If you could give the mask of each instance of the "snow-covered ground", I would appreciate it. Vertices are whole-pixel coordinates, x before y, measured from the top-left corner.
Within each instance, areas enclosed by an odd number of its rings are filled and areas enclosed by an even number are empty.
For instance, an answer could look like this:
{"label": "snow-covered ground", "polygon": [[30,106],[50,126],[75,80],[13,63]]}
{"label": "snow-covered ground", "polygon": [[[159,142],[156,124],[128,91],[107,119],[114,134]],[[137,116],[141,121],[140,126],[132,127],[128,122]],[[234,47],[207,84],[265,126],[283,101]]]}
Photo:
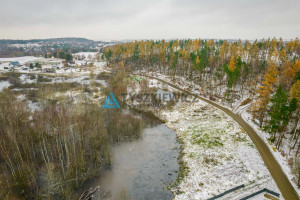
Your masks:
{"label": "snow-covered ground", "polygon": [[[246,120],[248,122],[261,137],[263,140],[267,145],[277,161],[281,166],[284,172],[290,180],[293,180],[294,178],[294,174],[292,174],[291,166],[287,163],[289,162],[287,158],[289,158],[287,156],[283,156],[281,152],[276,150],[275,146],[267,140],[270,136],[269,134],[261,130],[251,119],[252,118],[250,113],[246,112],[242,112],[241,115],[245,121]],[[298,194],[299,196],[300,194],[300,188],[296,185],[295,181],[291,181],[291,182],[293,186],[296,190]],[[289,152],[288,147],[289,146],[285,145],[283,150],[281,151],[287,153]]]}
{"label": "snow-covered ground", "polygon": [[[265,142],[278,162],[281,166],[284,172],[291,181],[294,187],[298,194],[299,196],[300,194],[300,188],[295,185],[297,184],[293,181],[295,178],[292,172],[291,166],[288,163],[288,157],[283,155],[281,152],[275,150],[275,148],[267,139],[269,138],[269,134],[261,130],[251,119],[251,115],[248,111],[249,104],[245,105],[246,106],[239,107],[241,102],[247,98],[247,93],[244,98],[240,101],[230,106],[230,105],[226,104],[226,102],[223,102],[218,99],[215,101],[217,102],[224,107],[225,107],[240,115],[252,126]],[[157,77],[179,86],[180,87],[187,90],[199,95],[205,98],[205,94],[201,87],[189,81],[188,81],[181,77],[176,77],[176,80],[172,81],[170,77],[162,74],[156,73],[152,75],[156,77]],[[284,154],[288,153],[287,146],[284,146],[283,151],[286,153]]]}
{"label": "snow-covered ground", "polygon": [[5,88],[9,87],[11,84],[7,81],[0,81],[0,92]]}
{"label": "snow-covered ground", "polygon": [[0,58],[0,63],[4,62],[8,62],[17,61],[21,63],[19,64],[25,64],[27,62],[32,62],[37,60],[41,58],[37,57],[31,56],[25,56],[23,57],[18,57],[4,58]]}
{"label": "snow-covered ground", "polygon": [[23,48],[37,47],[41,47],[42,45],[38,43],[28,43],[26,44],[11,44],[9,45],[10,47]]}
{"label": "snow-covered ground", "polygon": [[175,199],[207,199],[242,184],[251,189],[245,191],[240,195],[252,194],[260,189],[267,188],[279,193],[280,192],[254,145],[251,140],[245,132],[239,125],[223,112],[204,102],[200,101],[196,103],[187,103],[181,102],[177,103],[173,109],[169,111],[163,111],[161,117],[166,121],[166,125],[176,131],[178,135],[183,141],[184,148],[183,151],[183,159],[189,170],[187,176],[181,181],[178,189],[180,192]]}
{"label": "snow-covered ground", "polygon": [[[30,56],[26,56],[24,57],[4,58],[0,58],[0,73],[2,72],[3,73],[7,72],[12,71],[23,73],[36,73],[34,74],[40,73],[52,75],[54,76],[57,75],[74,76],[89,75],[92,70],[93,72],[94,73],[98,73],[102,71],[103,71],[106,66],[106,62],[93,62],[93,67],[89,68],[84,65],[79,65],[79,67],[69,66],[70,67],[65,67],[63,63],[63,59],[51,58],[36,57]],[[27,66],[25,66],[25,64],[29,64],[31,63],[37,63],[41,64],[41,68],[37,68],[31,69]],[[16,61],[20,63],[21,66],[18,66],[14,67],[10,66],[10,62],[16,62]],[[92,60],[87,59],[88,62],[85,62],[85,64],[89,64]],[[47,72],[47,70],[52,70],[53,68],[54,72],[54,73]],[[91,55],[95,54],[95,52],[84,52],[87,53],[91,53]]]}
{"label": "snow-covered ground", "polygon": [[[57,92],[48,97],[50,99],[58,99],[62,98],[67,99],[72,99],[76,102],[80,101],[84,101],[84,98],[92,98],[95,102],[99,102],[101,98],[105,98],[104,97],[101,92],[101,86],[99,88],[92,84],[94,82],[100,83],[104,87],[106,86],[106,82],[102,80],[95,79],[96,75],[104,71],[110,71],[106,68],[107,64],[106,62],[93,62],[91,60],[87,60],[87,64],[92,62],[93,65],[88,65],[77,67],[71,66],[65,67],[62,59],[27,56],[26,57],[6,58],[0,58],[0,74],[12,71],[19,73],[21,73],[19,77],[21,82],[29,84],[32,83],[37,83],[38,74],[47,77],[52,80],[49,82],[44,82],[47,83],[69,83],[76,82],[81,84],[82,86],[63,93],[61,92]],[[35,63],[37,62],[41,64],[41,68],[37,68],[31,69],[24,65],[30,63]],[[0,81],[0,92],[5,88],[11,85],[7,80],[3,81]],[[18,61],[21,66],[17,66],[12,68],[9,63],[14,61],[14,62]],[[15,88],[12,90],[20,90],[20,91],[29,89],[34,90],[35,88]],[[89,92],[82,92],[83,88],[88,88]],[[54,72],[47,72],[47,69],[54,69]],[[35,77],[31,76],[35,73]],[[45,84],[42,81],[40,84]]]}
{"label": "snow-covered ground", "polygon": [[74,55],[72,56],[78,59],[87,61],[91,61],[95,59],[97,54],[99,53],[97,52],[79,52],[71,55]]}
{"label": "snow-covered ground", "polygon": [[[266,188],[281,194],[278,188],[255,146],[245,131],[230,117],[222,111],[202,101],[193,102],[185,102],[180,99],[172,109],[165,109],[159,114],[155,113],[164,121],[168,127],[176,131],[177,136],[183,141],[183,150],[182,152],[184,164],[188,169],[188,173],[180,180],[179,185],[173,188],[174,193],[176,194],[175,199],[180,200],[207,199],[233,188],[244,184],[245,187],[222,197],[221,199],[239,199],[254,193],[262,189]],[[177,90],[155,79],[148,78],[149,88],[156,88],[158,93],[171,94],[177,91]],[[141,88],[132,88],[130,89],[138,92]],[[135,105],[138,103],[130,101],[129,104]],[[193,101],[193,97],[188,97],[189,101]],[[261,199],[262,195],[252,199]],[[163,80],[168,80],[166,76]]]}

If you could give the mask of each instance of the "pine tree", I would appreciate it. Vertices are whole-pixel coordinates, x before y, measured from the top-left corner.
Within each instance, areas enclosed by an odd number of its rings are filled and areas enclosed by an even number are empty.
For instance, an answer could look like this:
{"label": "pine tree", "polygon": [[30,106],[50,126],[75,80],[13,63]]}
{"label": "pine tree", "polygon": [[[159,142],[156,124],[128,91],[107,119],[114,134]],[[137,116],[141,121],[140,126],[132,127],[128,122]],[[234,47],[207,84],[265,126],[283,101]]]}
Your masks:
{"label": "pine tree", "polygon": [[230,62],[227,68],[226,66],[228,65],[223,65],[226,67],[224,69],[227,74],[228,78],[228,82],[227,85],[230,89],[231,88],[236,84],[238,79],[239,79],[240,75],[240,71],[242,66],[242,62],[240,57],[237,59],[236,59],[233,57],[232,57]]}
{"label": "pine tree", "polygon": [[268,113],[271,119],[269,121],[266,127],[264,128],[271,134],[272,134],[271,140],[275,142],[277,133],[280,134],[277,140],[276,146],[277,146],[278,150],[280,146],[285,133],[284,130],[288,124],[290,119],[291,115],[296,109],[295,101],[288,102],[288,94],[287,92],[283,90],[281,85],[280,84],[274,96],[269,100],[272,104],[270,108],[270,112]]}
{"label": "pine tree", "polygon": [[200,52],[199,57],[200,61],[199,68],[201,72],[207,65],[208,61],[208,50],[206,45],[204,45]]}

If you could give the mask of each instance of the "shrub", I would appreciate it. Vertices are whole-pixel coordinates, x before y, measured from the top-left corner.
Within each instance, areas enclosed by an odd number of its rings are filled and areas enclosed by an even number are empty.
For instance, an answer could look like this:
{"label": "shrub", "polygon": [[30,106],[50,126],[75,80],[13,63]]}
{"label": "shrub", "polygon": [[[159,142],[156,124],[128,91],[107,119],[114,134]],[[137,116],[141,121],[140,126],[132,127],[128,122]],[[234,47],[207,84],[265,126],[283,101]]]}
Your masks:
{"label": "shrub", "polygon": [[43,82],[52,82],[52,79],[50,78],[45,77],[41,76],[38,76],[37,81],[38,83]]}

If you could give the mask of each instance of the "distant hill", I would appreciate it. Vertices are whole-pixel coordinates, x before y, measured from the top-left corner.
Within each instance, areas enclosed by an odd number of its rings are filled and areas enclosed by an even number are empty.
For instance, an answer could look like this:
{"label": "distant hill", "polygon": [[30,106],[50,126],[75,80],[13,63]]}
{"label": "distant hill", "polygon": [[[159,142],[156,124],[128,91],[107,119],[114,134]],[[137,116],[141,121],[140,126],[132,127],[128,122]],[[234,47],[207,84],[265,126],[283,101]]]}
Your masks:
{"label": "distant hill", "polygon": [[95,43],[93,42],[95,41],[84,38],[79,38],[72,37],[68,38],[59,38],[41,39],[23,40],[14,40],[4,39],[0,40],[0,44],[20,44],[37,43],[48,43],[46,42],[53,43],[59,42],[62,43]]}

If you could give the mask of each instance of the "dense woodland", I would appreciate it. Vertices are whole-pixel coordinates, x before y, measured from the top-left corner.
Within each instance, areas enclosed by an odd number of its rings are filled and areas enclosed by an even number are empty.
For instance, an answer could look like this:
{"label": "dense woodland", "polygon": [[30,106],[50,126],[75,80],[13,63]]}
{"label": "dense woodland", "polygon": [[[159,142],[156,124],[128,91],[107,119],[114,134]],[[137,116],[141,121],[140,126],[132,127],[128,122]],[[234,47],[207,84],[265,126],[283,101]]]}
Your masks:
{"label": "dense woodland", "polygon": [[[11,86],[0,93],[0,192],[0,199],[78,199],[79,195],[73,191],[82,189],[88,181],[100,175],[103,170],[111,166],[111,147],[114,143],[139,137],[144,125],[140,117],[124,113],[119,109],[99,109],[99,104],[87,97],[82,101],[74,103],[72,99],[61,97],[54,99],[50,97],[58,92],[64,93],[73,90],[81,91],[86,94],[92,94],[91,89],[76,82],[68,83],[51,83],[51,78],[37,78],[37,83],[21,83],[20,74],[12,72],[6,74]],[[39,109],[32,111],[27,101],[38,103]],[[96,91],[100,86],[94,82],[93,87]],[[25,97],[25,101],[20,101],[20,95]],[[96,76],[91,73],[91,80]]]}
{"label": "dense woodland", "polygon": [[[234,42],[223,40],[175,40],[167,41],[163,40],[157,41],[136,41],[123,44],[119,44],[105,48],[102,57],[108,61],[111,65],[122,65],[127,72],[133,71],[146,73],[155,72],[170,76],[174,81],[178,78],[185,78],[185,80],[201,86],[200,94],[214,100],[221,100],[226,106],[241,106],[248,105],[248,110],[252,116],[252,120],[262,129],[270,134],[269,141],[273,143],[276,148],[281,151],[284,156],[287,154],[292,157],[290,163],[296,171],[296,174],[300,174],[299,160],[300,150],[300,131],[299,127],[300,103],[300,42],[298,38],[294,40],[289,41],[273,38],[273,39],[249,41],[243,41],[239,40]],[[298,185],[300,185],[300,178],[298,177]],[[284,146],[283,144],[284,139],[286,141]]]}

